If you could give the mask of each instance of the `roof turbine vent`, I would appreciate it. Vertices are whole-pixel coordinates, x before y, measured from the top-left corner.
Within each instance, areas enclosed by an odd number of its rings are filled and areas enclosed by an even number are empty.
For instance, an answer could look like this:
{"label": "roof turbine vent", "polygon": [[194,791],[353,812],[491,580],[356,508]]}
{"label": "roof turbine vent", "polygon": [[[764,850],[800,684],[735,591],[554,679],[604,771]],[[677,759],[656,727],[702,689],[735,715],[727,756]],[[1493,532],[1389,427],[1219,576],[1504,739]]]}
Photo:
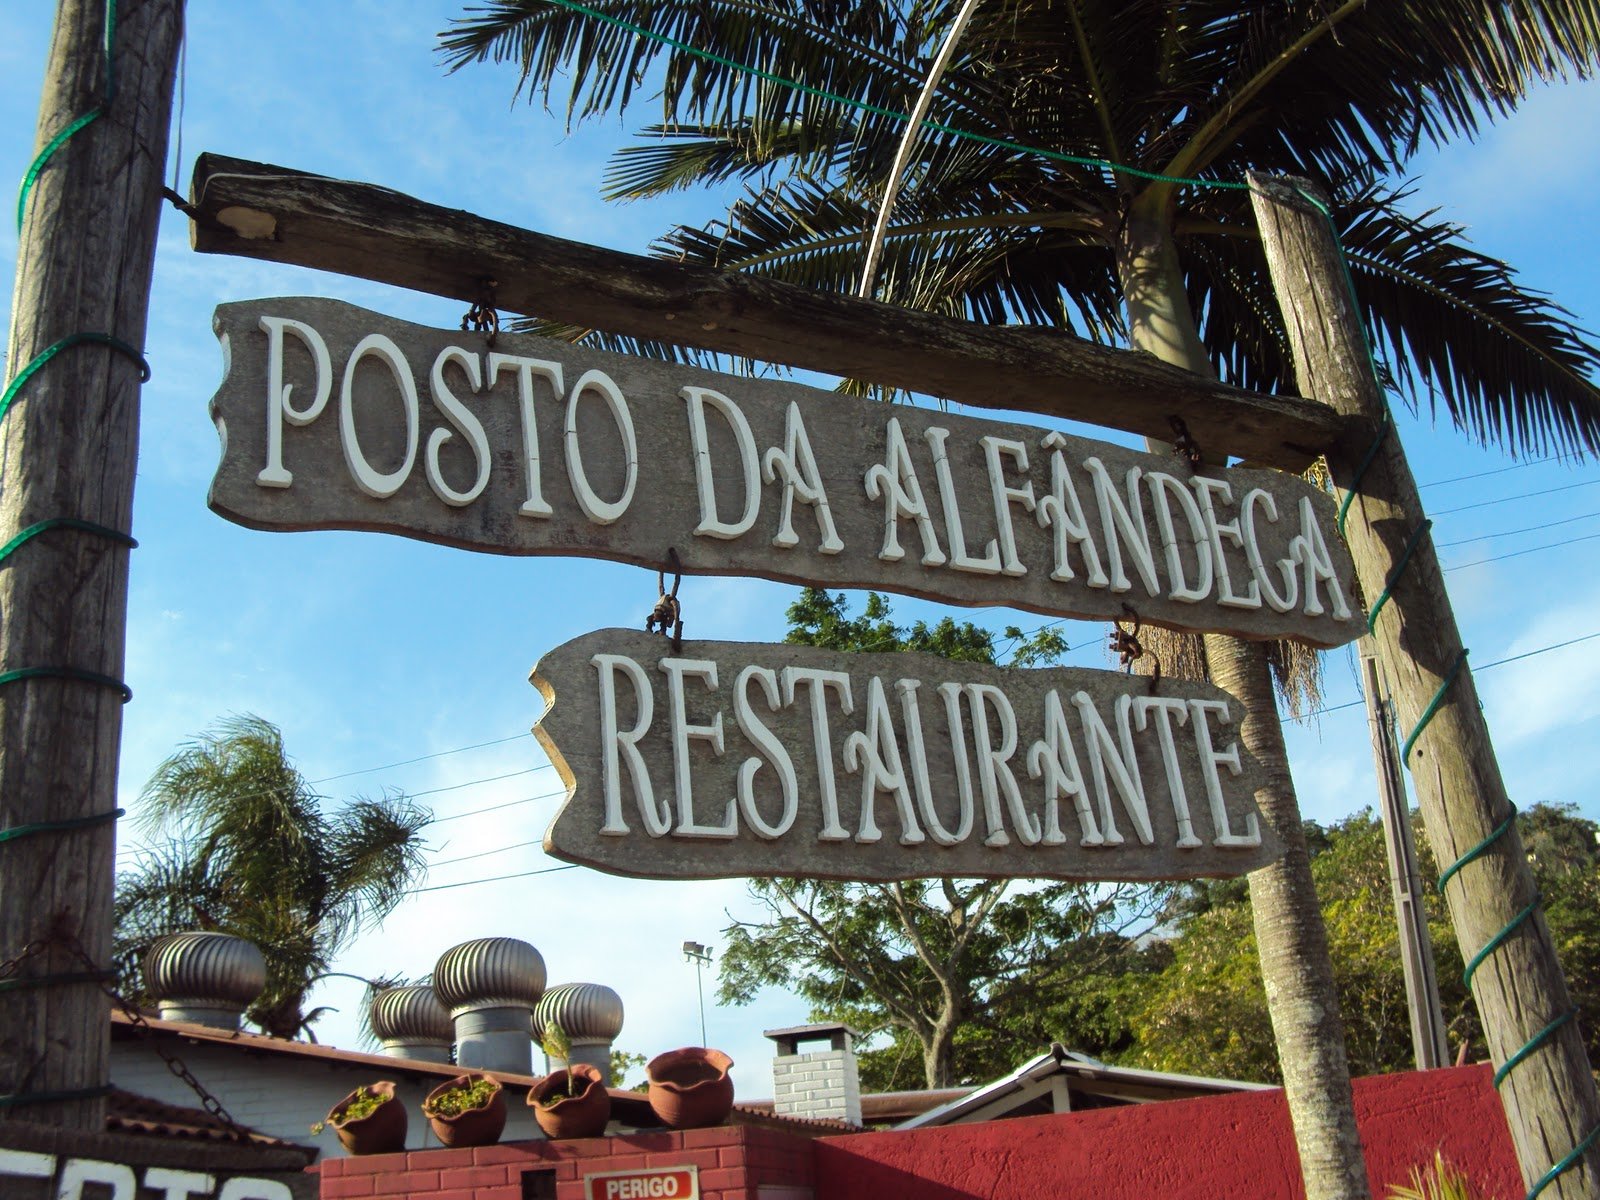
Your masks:
{"label": "roof turbine vent", "polygon": [[155,999],[161,1018],[237,1031],[246,1008],[260,995],[266,984],[266,963],[258,946],[243,938],[219,932],[192,931],[162,936],[153,941],[142,959],[146,988]]}
{"label": "roof turbine vent", "polygon": [[533,1010],[545,991],[546,969],[540,953],[527,942],[504,936],[467,941],[448,950],[436,962],[433,977],[433,990],[454,1021],[457,1065],[526,1074],[532,1071],[531,1019]]}
{"label": "roof turbine vent", "polygon": [[383,990],[374,997],[371,1007],[370,1024],[386,1055],[419,1061],[448,1063],[455,1030],[450,1015],[429,985],[402,985]]}

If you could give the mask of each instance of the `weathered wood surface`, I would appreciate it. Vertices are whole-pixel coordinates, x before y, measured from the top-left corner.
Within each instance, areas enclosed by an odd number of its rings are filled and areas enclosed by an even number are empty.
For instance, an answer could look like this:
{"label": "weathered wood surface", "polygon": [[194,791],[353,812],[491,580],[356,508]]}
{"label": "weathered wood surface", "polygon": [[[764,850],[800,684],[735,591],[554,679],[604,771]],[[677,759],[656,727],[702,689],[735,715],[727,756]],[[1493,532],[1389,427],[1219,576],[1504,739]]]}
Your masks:
{"label": "weathered wood surface", "polygon": [[547,853],[617,874],[664,878],[779,876],[871,880],[937,877],[1032,877],[1090,880],[1146,880],[1238,875],[1271,861],[1281,849],[1259,822],[1253,798],[1261,773],[1237,742],[1240,704],[1211,684],[1163,680],[1153,696],[1148,678],[1077,668],[1022,670],[948,660],[920,652],[846,653],[793,645],[685,642],[679,652],[661,635],[612,628],[571,640],[542,657],[530,677],[549,705],[535,731],[569,790],[544,839]]}
{"label": "weathered wood surface", "polygon": [[[1392,599],[1379,614],[1374,637],[1403,730],[1413,730],[1435,695],[1444,690],[1440,706],[1411,752],[1410,766],[1427,836],[1441,865],[1451,864],[1493,834],[1513,812],[1468,666],[1459,665],[1462,643],[1431,538],[1424,536],[1392,586]],[[1252,179],[1257,219],[1295,354],[1296,374],[1314,397],[1355,418],[1376,420],[1385,403],[1369,364],[1359,316],[1347,298],[1339,252],[1323,216],[1299,194],[1315,185],[1293,180],[1294,187],[1264,176]],[[1525,1180],[1530,1186],[1600,1125],[1600,1103],[1580,1027],[1572,1020],[1510,1073],[1499,1087]],[[1399,437],[1391,432],[1357,482],[1371,439],[1350,438],[1327,456],[1336,485],[1357,491],[1346,525],[1362,587],[1369,596],[1380,594],[1425,513]],[[1473,991],[1493,1060],[1501,1065],[1572,1006],[1546,923],[1537,912],[1485,960],[1472,979]],[[1538,895],[1515,825],[1454,877],[1446,891],[1457,941],[1469,957],[1502,932]],[[1541,1195],[1569,1200],[1600,1195],[1600,1142],[1595,1142],[1577,1164],[1550,1184]]]}
{"label": "weathered wood surface", "polygon": [[1006,605],[1055,616],[1140,619],[1176,627],[1340,645],[1363,629],[1329,497],[1296,477],[1268,470],[1216,469],[1196,474],[1182,458],[1149,454],[1030,427],[854,398],[780,381],[736,377],[524,336],[501,335],[491,351],[481,334],[422,327],[323,298],[276,298],[222,305],[215,316],[228,371],[211,407],[225,448],[209,501],[225,517],[259,529],[369,529],[506,554],[577,554],[657,567],[675,550],[686,573],[750,575],[801,583],[882,589],[967,605]]}
{"label": "weathered wood surface", "polygon": [[556,238],[421,201],[386,188],[204,153],[197,159],[190,194],[199,212],[190,229],[195,249],[322,269],[476,303],[487,279],[496,281],[495,302],[505,310],[863,380],[971,405],[1078,420],[1158,438],[1172,437],[1171,417],[1179,417],[1212,460],[1228,455],[1264,465],[1301,470],[1338,436],[1341,418],[1299,399],[1248,392],[1194,376],[1142,353],[1101,346],[1055,331],[977,324],[732,271],[669,262]]}
{"label": "weathered wood surface", "polygon": [[[111,334],[136,347],[144,341],[173,83],[183,15],[182,0],[148,0],[123,7],[112,52],[118,88],[107,112],[62,145],[32,188],[21,233],[6,370],[8,380],[59,339],[78,333]],[[140,368],[132,358],[101,345],[82,344],[63,350],[29,380],[0,424],[0,542],[51,518],[75,518],[125,532],[130,527],[138,432]],[[0,687],[0,828],[106,815],[115,808],[123,697],[113,688],[72,678],[31,677]],[[29,668],[68,668],[121,677],[124,660],[128,549],[88,531],[59,527],[20,546],[0,570],[0,673]],[[0,962],[60,924],[100,964],[111,963],[114,825],[104,823],[0,843]],[[0,1093],[74,1091],[106,1083],[109,1052],[108,1000],[93,981],[0,992]],[[63,0],[58,9],[35,143],[40,148],[75,119],[105,101],[104,4],[99,0]],[[96,1131],[104,1128],[104,1100],[95,1099],[0,1107],[0,1120],[55,1124]],[[83,964],[58,945],[24,964],[20,976],[84,971]]]}

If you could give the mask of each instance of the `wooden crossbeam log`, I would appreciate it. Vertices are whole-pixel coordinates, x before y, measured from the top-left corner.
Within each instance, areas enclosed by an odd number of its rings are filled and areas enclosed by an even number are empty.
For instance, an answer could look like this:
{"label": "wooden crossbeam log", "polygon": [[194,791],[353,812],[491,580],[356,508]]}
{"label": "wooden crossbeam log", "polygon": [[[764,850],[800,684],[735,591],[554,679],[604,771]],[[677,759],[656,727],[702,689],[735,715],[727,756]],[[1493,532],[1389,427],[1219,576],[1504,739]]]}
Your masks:
{"label": "wooden crossbeam log", "polygon": [[495,303],[504,310],[896,387],[976,407],[1038,413],[1170,441],[1176,416],[1211,461],[1230,455],[1257,464],[1299,470],[1335,442],[1347,423],[1325,406],[1295,398],[1255,393],[1208,381],[1141,352],[1105,347],[1053,330],[979,324],[735,272],[630,254],[546,235],[421,201],[389,189],[211,154],[200,155],[192,180],[192,241],[197,250],[322,269],[475,303],[483,297],[485,280],[496,280]]}

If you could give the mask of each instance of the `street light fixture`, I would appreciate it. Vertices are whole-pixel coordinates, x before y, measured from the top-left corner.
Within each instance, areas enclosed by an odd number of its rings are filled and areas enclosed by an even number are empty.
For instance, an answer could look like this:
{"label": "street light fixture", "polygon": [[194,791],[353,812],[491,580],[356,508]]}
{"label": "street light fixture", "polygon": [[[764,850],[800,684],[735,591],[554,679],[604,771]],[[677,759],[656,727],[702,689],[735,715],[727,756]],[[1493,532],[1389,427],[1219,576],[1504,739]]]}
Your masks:
{"label": "street light fixture", "polygon": [[707,1040],[702,973],[703,966],[714,961],[711,948],[694,941],[685,941],[682,945],[682,951],[686,959],[695,962],[701,1029],[701,1046],[707,1045]]}

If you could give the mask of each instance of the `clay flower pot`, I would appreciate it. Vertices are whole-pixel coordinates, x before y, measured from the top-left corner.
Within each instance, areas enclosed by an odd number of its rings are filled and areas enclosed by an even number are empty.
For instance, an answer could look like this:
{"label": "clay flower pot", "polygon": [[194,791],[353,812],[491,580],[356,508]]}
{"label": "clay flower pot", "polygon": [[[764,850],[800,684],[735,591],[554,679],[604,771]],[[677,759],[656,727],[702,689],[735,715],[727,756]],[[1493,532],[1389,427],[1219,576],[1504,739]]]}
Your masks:
{"label": "clay flower pot", "polygon": [[[497,1080],[478,1072],[469,1072],[449,1080],[430,1091],[422,1105],[422,1111],[442,1146],[449,1148],[493,1145],[499,1140],[507,1120],[507,1112],[501,1084]],[[482,1081],[492,1086],[489,1096],[477,1105],[454,1113],[440,1111],[440,1103],[447,1094],[457,1089],[470,1087]]]}
{"label": "clay flower pot", "polygon": [[649,1102],[658,1118],[669,1128],[685,1129],[721,1124],[731,1111],[735,1089],[728,1072],[734,1061],[722,1051],[698,1047],[685,1047],[659,1055],[647,1064]]}
{"label": "clay flower pot", "polygon": [[[579,1062],[566,1069],[555,1071],[538,1082],[528,1093],[527,1102],[533,1110],[537,1122],[548,1138],[557,1139],[592,1137],[602,1134],[610,1118],[611,1101],[599,1069]],[[575,1083],[576,1095],[567,1095],[569,1075]]]}
{"label": "clay flower pot", "polygon": [[[390,1081],[380,1081],[353,1091],[331,1109],[325,1120],[335,1131],[346,1152],[352,1155],[365,1155],[401,1151],[405,1147],[408,1125],[405,1107],[395,1096],[396,1083]],[[348,1118],[344,1115],[349,1107],[363,1096],[382,1097],[382,1102],[364,1117]]]}

